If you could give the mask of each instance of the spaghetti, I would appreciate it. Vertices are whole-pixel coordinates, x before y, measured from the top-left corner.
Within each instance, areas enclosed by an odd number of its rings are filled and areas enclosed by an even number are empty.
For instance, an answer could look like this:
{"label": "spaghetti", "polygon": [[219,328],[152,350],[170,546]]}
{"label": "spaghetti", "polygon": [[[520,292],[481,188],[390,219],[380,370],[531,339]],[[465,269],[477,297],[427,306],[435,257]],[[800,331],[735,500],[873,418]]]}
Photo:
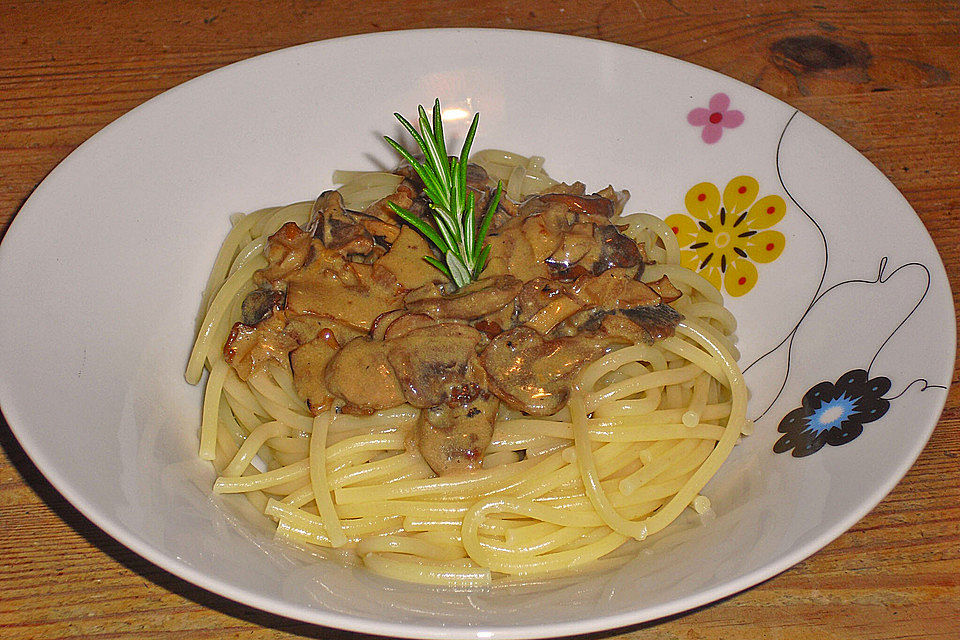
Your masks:
{"label": "spaghetti", "polygon": [[[683,295],[671,305],[684,316],[671,338],[614,349],[581,369],[565,407],[549,416],[530,416],[501,404],[481,468],[469,473],[439,476],[409,442],[422,411],[406,403],[368,415],[351,415],[330,409],[314,415],[297,391],[289,368],[273,362],[242,380],[222,352],[246,296],[255,289],[254,273],[268,266],[263,253],[269,237],[288,221],[306,228],[311,214],[311,202],[238,215],[217,257],[202,302],[203,311],[185,377],[195,385],[208,369],[200,434],[200,457],[211,460],[220,474],[213,488],[215,493],[242,493],[277,524],[277,537],[296,544],[353,549],[369,570],[392,578],[430,584],[473,586],[490,584],[498,574],[524,577],[586,567],[632,539],[640,540],[667,527],[685,508],[709,509],[709,501],[699,494],[749,427],[745,417],[747,392],[736,362],[735,321],[710,283],[679,264],[679,247],[671,230],[658,218],[642,213],[619,217],[626,235],[646,247],[650,261],[642,276],[649,283],[665,275]],[[558,185],[542,171],[542,159],[484,150],[471,159],[504,184],[504,193],[515,201]],[[348,208],[362,210],[394,191],[403,178],[394,174],[338,172],[334,179],[347,182],[340,190]]]}

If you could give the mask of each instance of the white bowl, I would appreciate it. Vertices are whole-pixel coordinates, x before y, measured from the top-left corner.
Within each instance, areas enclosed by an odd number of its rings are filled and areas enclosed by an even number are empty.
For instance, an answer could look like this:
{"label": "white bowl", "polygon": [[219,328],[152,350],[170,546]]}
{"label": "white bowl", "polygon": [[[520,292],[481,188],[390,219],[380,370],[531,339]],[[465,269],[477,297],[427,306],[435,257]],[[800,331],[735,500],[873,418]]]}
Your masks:
{"label": "white bowl", "polygon": [[[6,418],[26,451],[55,487],[98,526],[150,561],[211,591],[264,610],[318,624],[365,632],[423,638],[544,637],[613,628],[683,611],[754,585],[805,558],[853,525],[897,483],[925,445],[945,401],[955,350],[952,301],[943,267],[920,221],[894,187],[856,151],[804,115],[746,85],[692,65],[624,46],[555,35],[489,30],[441,30],[389,33],[327,41],[271,53],[208,74],[147,102],[97,134],[60,164],[22,207],[0,247],[0,290],[31,292],[30,304],[7,310],[0,332],[0,399]],[[760,194],[783,197],[787,214],[775,226],[786,246],[774,262],[758,263],[750,292],[727,299],[736,316],[757,432],[741,444],[707,488],[717,518],[703,524],[693,514],[652,539],[619,567],[583,576],[470,591],[400,584],[273,542],[268,523],[243,500],[212,496],[213,469],[196,457],[201,391],[182,379],[202,288],[232,212],[312,198],[329,185],[334,168],[370,168],[395,162],[381,135],[397,133],[392,111],[407,113],[434,99],[482,115],[476,148],[501,147],[547,156],[547,169],[557,178],[630,188],[631,208],[689,217],[684,197],[699,182],[723,188],[738,175],[756,179]],[[817,448],[810,437],[780,433],[777,427],[814,385],[827,380],[825,401],[841,395],[845,373],[859,369],[890,382],[889,391],[853,384],[842,398],[799,426],[836,426],[834,445]],[[861,425],[856,410],[871,393],[888,399],[881,418]],[[449,135],[463,135],[462,121],[448,125]]]}

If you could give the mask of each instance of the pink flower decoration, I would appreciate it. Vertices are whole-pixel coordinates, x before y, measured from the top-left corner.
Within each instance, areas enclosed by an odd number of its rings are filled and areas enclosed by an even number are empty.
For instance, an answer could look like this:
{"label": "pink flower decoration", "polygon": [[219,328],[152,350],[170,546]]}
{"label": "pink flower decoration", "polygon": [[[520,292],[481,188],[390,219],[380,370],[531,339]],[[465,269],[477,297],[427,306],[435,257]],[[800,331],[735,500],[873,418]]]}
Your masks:
{"label": "pink flower decoration", "polygon": [[709,101],[709,108],[695,108],[688,113],[687,118],[690,125],[703,127],[701,136],[704,143],[713,144],[720,140],[724,128],[734,128],[740,126],[745,120],[744,114],[738,110],[729,110],[730,98],[724,93],[715,93]]}

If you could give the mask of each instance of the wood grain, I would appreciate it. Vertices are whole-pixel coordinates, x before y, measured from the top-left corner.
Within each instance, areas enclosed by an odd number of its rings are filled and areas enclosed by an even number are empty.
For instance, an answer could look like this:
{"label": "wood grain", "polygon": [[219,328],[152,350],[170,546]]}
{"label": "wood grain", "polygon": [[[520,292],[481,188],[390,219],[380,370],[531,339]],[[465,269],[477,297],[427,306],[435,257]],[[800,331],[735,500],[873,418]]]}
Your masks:
{"label": "wood grain", "polygon": [[[960,6],[955,1],[845,2],[611,0],[604,2],[417,0],[375,2],[311,1],[217,2],[115,2],[9,0],[0,5],[0,229],[4,230],[32,190],[59,161],[106,124],[160,92],[212,69],[270,50],[320,39],[392,29],[459,26],[518,28],[586,36],[649,49],[711,68],[751,84],[803,110],[853,144],[887,175],[915,208],[941,253],[954,291],[960,288]],[[869,515],[825,549],[771,580],[720,602],[669,619],[592,637],[652,639],[954,639],[960,637],[960,390],[955,374],[945,411],[931,441],[907,476]],[[148,563],[100,532],[51,488],[21,450],[4,421],[0,426],[0,631],[3,638],[360,638],[352,634],[294,622],[242,606],[194,587]],[[4,292],[4,310],[24,292]]]}

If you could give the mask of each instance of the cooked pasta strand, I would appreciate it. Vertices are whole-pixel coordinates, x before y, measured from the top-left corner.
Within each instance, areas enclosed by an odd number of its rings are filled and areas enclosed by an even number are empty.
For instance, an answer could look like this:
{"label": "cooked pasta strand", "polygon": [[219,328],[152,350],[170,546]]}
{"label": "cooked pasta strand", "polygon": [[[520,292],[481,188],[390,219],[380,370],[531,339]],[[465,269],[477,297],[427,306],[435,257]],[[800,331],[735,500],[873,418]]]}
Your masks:
{"label": "cooked pasta strand", "polygon": [[[217,257],[201,302],[197,335],[184,375],[194,385],[208,369],[200,431],[200,456],[220,470],[214,493],[243,493],[277,524],[276,538],[307,547],[340,547],[339,553],[385,577],[426,584],[471,587],[531,576],[546,576],[619,561],[630,552],[629,539],[641,540],[671,524],[687,506],[701,513],[711,509],[708,497],[700,494],[740,438],[753,429],[745,417],[747,393],[736,359],[736,319],[723,305],[722,295],[702,276],[680,265],[680,250],[675,236],[663,221],[645,212],[621,217],[627,235],[645,244],[647,255],[656,261],[643,269],[645,283],[667,276],[684,295],[671,305],[684,317],[671,337],[614,348],[582,369],[565,406],[551,415],[532,416],[502,401],[480,470],[437,477],[420,452],[421,423],[427,414],[407,403],[359,416],[345,407],[314,414],[301,397],[284,352],[270,351],[245,381],[224,359],[223,344],[239,317],[247,294],[260,286],[253,274],[267,265],[264,253],[270,238],[288,220],[305,228],[314,204],[303,202],[233,217],[231,229]],[[543,192],[583,193],[581,184],[561,185],[543,171],[543,158],[487,149],[472,156],[515,203]],[[396,192],[403,177],[385,172],[336,172],[346,209],[359,211]],[[572,297],[559,296],[532,310],[525,325],[546,336],[581,309]],[[341,275],[348,280],[370,265],[355,264]],[[623,197],[613,195],[615,212],[622,208]],[[384,220],[364,218],[374,228]]]}

